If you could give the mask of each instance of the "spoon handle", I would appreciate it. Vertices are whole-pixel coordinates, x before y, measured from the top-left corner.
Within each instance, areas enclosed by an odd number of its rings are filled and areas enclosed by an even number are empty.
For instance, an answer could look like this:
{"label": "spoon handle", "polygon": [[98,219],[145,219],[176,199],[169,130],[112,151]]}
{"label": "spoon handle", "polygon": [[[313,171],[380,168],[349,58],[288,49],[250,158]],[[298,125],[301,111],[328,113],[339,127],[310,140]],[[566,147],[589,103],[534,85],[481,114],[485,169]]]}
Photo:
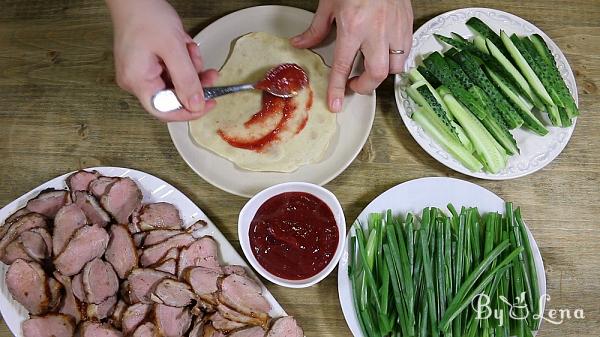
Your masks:
{"label": "spoon handle", "polygon": [[251,90],[255,89],[254,85],[250,84],[242,84],[238,85],[225,86],[215,87],[210,87],[204,88],[204,96],[206,100],[232,93],[235,93],[240,91]]}
{"label": "spoon handle", "polygon": [[[151,103],[154,109],[160,112],[168,112],[180,109],[184,106],[179,100],[175,93],[172,89],[166,89],[158,92],[151,98]],[[204,96],[206,100],[214,98],[228,94],[242,91],[255,89],[254,84],[241,84],[237,85],[214,87],[209,87],[203,88]]]}

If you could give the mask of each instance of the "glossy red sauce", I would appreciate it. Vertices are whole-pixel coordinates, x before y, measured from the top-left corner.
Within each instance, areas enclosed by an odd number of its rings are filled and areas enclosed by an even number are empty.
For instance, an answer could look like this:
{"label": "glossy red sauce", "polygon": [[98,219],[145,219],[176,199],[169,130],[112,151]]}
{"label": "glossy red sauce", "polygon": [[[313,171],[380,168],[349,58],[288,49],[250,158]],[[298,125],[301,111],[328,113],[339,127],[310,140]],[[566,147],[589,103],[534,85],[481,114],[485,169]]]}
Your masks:
{"label": "glossy red sauce", "polygon": [[[275,127],[262,136],[257,138],[245,138],[228,135],[224,130],[220,129],[217,132],[222,139],[232,146],[239,148],[260,152],[274,142],[278,140],[280,132],[286,129],[289,120],[292,119],[297,111],[297,105],[294,98],[283,98],[272,95],[265,91],[262,97],[262,108],[243,124],[247,128],[263,123],[274,118],[280,118]],[[308,85],[308,77],[302,68],[294,64],[282,64],[270,70],[264,79],[257,84],[257,88],[261,89],[265,89],[269,88],[277,91],[290,92],[296,92]],[[300,133],[307,123],[308,119],[308,113],[306,113],[295,132],[296,134]],[[309,89],[309,98],[305,105],[306,111],[310,110],[312,106],[313,96],[312,90]]]}
{"label": "glossy red sauce", "polygon": [[268,71],[264,79],[259,82],[256,86],[257,89],[268,90],[274,92],[285,94],[286,93],[296,93],[306,86],[308,83],[308,78],[306,72],[298,65],[291,63],[284,64],[281,64]]}
{"label": "glossy red sauce", "polygon": [[325,268],[332,259],[338,246],[339,232],[333,213],[327,204],[312,194],[301,192],[287,192],[272,197],[260,206],[251,222],[249,232],[250,244],[253,254],[262,267],[271,273],[282,278],[292,280],[300,280],[309,278],[317,274]]}

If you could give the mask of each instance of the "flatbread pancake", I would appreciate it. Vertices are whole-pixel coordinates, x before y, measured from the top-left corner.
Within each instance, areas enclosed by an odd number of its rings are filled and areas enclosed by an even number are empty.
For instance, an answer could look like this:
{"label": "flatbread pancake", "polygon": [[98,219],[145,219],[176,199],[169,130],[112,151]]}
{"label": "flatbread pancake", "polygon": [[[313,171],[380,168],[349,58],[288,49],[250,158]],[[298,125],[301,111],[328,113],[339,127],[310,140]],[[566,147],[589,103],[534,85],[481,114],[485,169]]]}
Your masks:
{"label": "flatbread pancake", "polygon": [[[269,69],[284,63],[293,63],[299,65],[308,74],[309,84],[292,99],[277,99],[258,90],[250,91],[224,96],[217,99],[218,105],[206,115],[199,119],[189,123],[191,136],[197,144],[226,158],[241,168],[254,171],[266,171],[291,172],[303,165],[320,161],[325,153],[337,127],[336,115],[328,110],[326,102],[327,78],[329,70],[318,55],[309,50],[303,50],[292,47],[287,39],[260,32],[248,34],[237,39],[226,63],[222,68],[216,86],[243,83],[255,83],[261,80]],[[269,112],[261,111],[264,102],[269,108]]]}

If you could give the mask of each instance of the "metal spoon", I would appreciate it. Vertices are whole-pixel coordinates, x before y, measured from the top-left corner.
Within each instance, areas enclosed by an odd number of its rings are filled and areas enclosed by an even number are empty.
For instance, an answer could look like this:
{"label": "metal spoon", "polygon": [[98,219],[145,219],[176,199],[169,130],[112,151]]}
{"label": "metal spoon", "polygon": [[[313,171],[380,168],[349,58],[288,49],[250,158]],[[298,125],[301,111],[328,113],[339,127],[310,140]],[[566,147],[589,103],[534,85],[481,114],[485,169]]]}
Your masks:
{"label": "metal spoon", "polygon": [[[166,89],[158,92],[152,97],[151,101],[153,108],[160,112],[168,112],[181,109],[183,106],[172,89]],[[249,90],[255,90],[257,82],[253,84],[243,84],[227,86],[211,87],[203,88],[204,96],[206,100],[233,93]],[[275,96],[286,98],[294,97],[298,92],[283,92],[277,91],[272,88],[263,89]]]}
{"label": "metal spoon", "polygon": [[[249,90],[263,90],[275,96],[286,98],[290,98],[296,96],[299,89],[305,85],[308,81],[307,76],[303,69],[295,64],[288,63],[281,64],[269,70],[265,75],[265,79],[253,84],[243,84],[227,86],[211,87],[203,88],[204,96],[206,100],[233,93]],[[184,106],[179,100],[175,92],[171,89],[166,89],[158,92],[152,97],[151,102],[153,108],[160,112],[168,112],[180,109]],[[281,76],[289,75],[292,70],[292,78],[282,78]],[[267,81],[267,79],[274,80],[274,83]]]}

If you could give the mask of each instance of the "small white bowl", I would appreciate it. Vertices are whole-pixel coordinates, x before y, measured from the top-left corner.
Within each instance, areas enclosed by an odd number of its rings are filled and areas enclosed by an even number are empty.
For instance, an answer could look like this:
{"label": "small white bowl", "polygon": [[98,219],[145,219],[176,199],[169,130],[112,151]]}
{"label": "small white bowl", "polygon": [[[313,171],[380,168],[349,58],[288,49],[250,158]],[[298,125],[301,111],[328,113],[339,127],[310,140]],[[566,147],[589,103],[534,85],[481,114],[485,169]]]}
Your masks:
{"label": "small white bowl", "polygon": [[[302,288],[311,286],[319,282],[329,275],[337,264],[342,254],[345,242],[346,232],[346,225],[343,210],[339,202],[333,193],[322,187],[314,184],[301,182],[289,182],[272,186],[258,193],[247,202],[240,212],[238,223],[238,235],[242,249],[248,261],[257,272],[269,281],[282,286],[292,288]],[[260,265],[252,251],[249,240],[249,232],[250,224],[260,206],[270,198],[285,192],[304,192],[309,193],[317,197],[328,205],[334,216],[338,229],[338,243],[335,254],[327,266],[319,273],[309,278],[301,280],[290,280],[273,275]]]}

